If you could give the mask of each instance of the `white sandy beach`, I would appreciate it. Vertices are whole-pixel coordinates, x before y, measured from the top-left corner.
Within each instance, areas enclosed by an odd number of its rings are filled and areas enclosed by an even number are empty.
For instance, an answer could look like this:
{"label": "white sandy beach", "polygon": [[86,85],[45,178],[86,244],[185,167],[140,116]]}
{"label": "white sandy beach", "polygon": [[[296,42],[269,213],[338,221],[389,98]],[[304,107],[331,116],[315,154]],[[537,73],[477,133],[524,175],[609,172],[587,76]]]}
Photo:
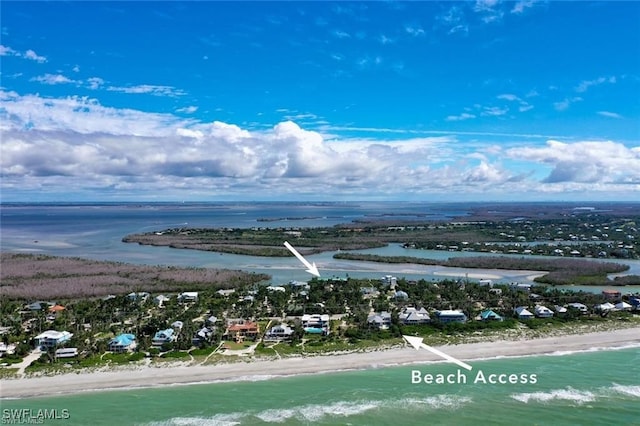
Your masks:
{"label": "white sandy beach", "polygon": [[[1,380],[0,394],[1,398],[17,398],[107,390],[219,381],[254,380],[267,377],[331,372],[343,370],[376,368],[397,365],[434,362],[442,359],[425,350],[418,351],[408,346],[404,348],[338,355],[327,355],[310,358],[289,358],[274,360],[262,360],[215,365],[189,366],[182,364],[160,367],[147,366],[103,372],[71,373],[54,376]],[[475,343],[437,347],[443,352],[472,364],[474,359],[559,353],[581,351],[597,348],[612,348],[640,344],[640,327],[611,331],[528,340]]]}

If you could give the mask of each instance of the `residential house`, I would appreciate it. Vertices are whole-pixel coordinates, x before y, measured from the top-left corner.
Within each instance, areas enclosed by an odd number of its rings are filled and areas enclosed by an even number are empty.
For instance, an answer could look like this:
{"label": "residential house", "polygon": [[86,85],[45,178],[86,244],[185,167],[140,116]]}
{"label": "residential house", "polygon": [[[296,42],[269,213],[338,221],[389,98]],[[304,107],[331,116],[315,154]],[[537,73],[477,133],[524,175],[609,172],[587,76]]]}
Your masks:
{"label": "residential house", "polygon": [[633,309],[633,306],[626,302],[622,301],[616,304],[615,305],[615,309],[620,310],[626,310],[628,311]]}
{"label": "residential house", "polygon": [[602,295],[604,296],[605,300],[617,300],[621,298],[621,292],[616,290],[606,289],[602,291]]}
{"label": "residential house", "polygon": [[161,330],[156,333],[151,340],[151,345],[157,347],[161,346],[167,343],[175,342],[177,337],[176,333],[173,328],[168,328],[165,330]]}
{"label": "residential house", "polygon": [[587,306],[581,303],[569,303],[566,308],[575,309],[581,312],[583,315],[588,313],[588,309]]}
{"label": "residential house", "polygon": [[394,290],[397,284],[397,277],[390,275],[385,275],[387,276],[382,277],[380,281],[382,285],[386,287],[390,287],[390,289]]}
{"label": "residential house", "polygon": [[109,351],[117,353],[132,351],[136,346],[136,337],[132,334],[120,334],[112,339],[109,343]]}
{"label": "residential house", "polygon": [[532,319],[534,318],[534,314],[529,311],[526,307],[522,306],[515,308],[515,313],[518,319],[523,320],[527,320]]}
{"label": "residential house", "polygon": [[400,290],[395,292],[394,297],[397,300],[404,300],[404,301],[408,300],[409,296],[407,295],[409,294],[404,291],[403,291]]}
{"label": "residential house", "polygon": [[224,297],[227,297],[234,293],[235,293],[235,289],[221,289],[216,292],[216,293]]}
{"label": "residential house", "polygon": [[157,306],[162,307],[164,306],[164,304],[170,301],[170,297],[166,296],[161,294],[162,295],[159,295],[154,298],[154,302]]}
{"label": "residential house", "polygon": [[489,309],[481,312],[478,317],[480,321],[503,321],[503,317],[493,311]]}
{"label": "residential house", "polygon": [[399,315],[399,319],[403,324],[408,325],[414,325],[425,324],[430,323],[431,319],[428,313],[425,308],[420,308],[419,310],[414,307],[405,307]]}
{"label": "residential house", "polygon": [[267,290],[273,292],[286,292],[286,290],[284,287],[280,286],[275,286],[271,285],[266,287]]}
{"label": "residential house", "polygon": [[278,324],[266,332],[264,340],[269,341],[277,342],[289,340],[292,338],[294,332],[293,328],[286,324]]}
{"label": "residential house", "polygon": [[452,323],[454,322],[463,323],[467,321],[467,317],[462,311],[456,310],[444,310],[440,311],[436,311],[436,316],[440,322],[445,323]]}
{"label": "residential house", "polygon": [[48,330],[34,337],[36,342],[36,346],[47,348],[52,348],[57,346],[71,339],[74,334],[67,331],[62,331]]}
{"label": "residential house", "polygon": [[373,313],[368,316],[367,321],[370,326],[376,328],[380,330],[385,330],[390,328],[391,324],[391,313],[383,311],[379,313]]}
{"label": "residential house", "polygon": [[304,314],[301,319],[303,328],[305,332],[312,334],[316,334],[329,335],[329,324],[330,318],[328,314]]}
{"label": "residential house", "polygon": [[78,356],[78,348],[60,348],[55,351],[55,357],[58,358],[72,358]]}
{"label": "residential house", "polygon": [[566,314],[568,311],[569,310],[565,307],[559,305],[555,305],[554,308],[555,312],[559,314]]}
{"label": "residential house", "polygon": [[596,311],[603,312],[609,311],[615,308],[615,305],[611,303],[607,302],[605,303],[594,306],[594,308]]}
{"label": "residential house", "polygon": [[241,342],[245,340],[255,340],[259,333],[259,327],[257,323],[243,320],[242,322],[235,323],[228,326],[225,334],[225,338],[232,339],[237,342]]}
{"label": "residential house", "polygon": [[211,328],[207,327],[203,327],[195,332],[194,336],[192,340],[193,345],[197,346],[201,346],[205,343],[211,341],[212,338],[215,331],[215,327]]}
{"label": "residential house", "polygon": [[183,292],[178,296],[178,300],[182,303],[189,303],[196,302],[198,299],[198,292]]}
{"label": "residential house", "polygon": [[549,318],[553,317],[554,314],[552,310],[542,305],[538,305],[537,307],[536,305],[534,312],[536,317],[541,318]]}
{"label": "residential house", "polygon": [[127,297],[130,301],[135,302],[142,302],[142,303],[147,301],[150,295],[148,292],[132,292],[127,295]]}

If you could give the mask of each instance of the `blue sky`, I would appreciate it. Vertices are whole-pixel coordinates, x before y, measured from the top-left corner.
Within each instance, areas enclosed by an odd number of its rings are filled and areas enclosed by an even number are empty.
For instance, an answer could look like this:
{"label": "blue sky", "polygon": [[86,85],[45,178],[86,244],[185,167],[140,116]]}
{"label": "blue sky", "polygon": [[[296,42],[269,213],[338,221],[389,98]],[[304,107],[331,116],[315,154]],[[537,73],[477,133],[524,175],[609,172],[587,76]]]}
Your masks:
{"label": "blue sky", "polygon": [[640,2],[555,2],[486,0],[474,2],[35,2],[2,2],[0,115],[2,119],[2,201],[73,200],[295,200],[335,199],[496,200],[640,200]]}

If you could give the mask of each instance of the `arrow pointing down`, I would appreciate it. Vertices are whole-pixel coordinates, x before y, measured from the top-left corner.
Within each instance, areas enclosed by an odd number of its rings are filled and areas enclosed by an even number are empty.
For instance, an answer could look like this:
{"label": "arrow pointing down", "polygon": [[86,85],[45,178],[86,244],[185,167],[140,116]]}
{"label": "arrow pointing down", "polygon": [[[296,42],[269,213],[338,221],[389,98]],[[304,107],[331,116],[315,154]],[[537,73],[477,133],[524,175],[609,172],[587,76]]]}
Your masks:
{"label": "arrow pointing down", "polygon": [[285,240],[284,245],[284,246],[296,256],[307,268],[306,272],[307,272],[317,277],[320,277],[320,274],[315,264],[315,262],[313,263],[308,262],[299,252],[286,241]]}

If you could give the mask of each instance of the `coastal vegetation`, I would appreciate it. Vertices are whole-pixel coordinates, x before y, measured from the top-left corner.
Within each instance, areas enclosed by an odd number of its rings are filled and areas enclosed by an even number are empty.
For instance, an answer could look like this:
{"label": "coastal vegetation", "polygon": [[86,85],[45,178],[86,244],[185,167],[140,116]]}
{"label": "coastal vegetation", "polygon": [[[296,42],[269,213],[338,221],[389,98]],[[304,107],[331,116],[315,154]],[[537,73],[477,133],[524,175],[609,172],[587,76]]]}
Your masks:
{"label": "coastal vegetation", "polygon": [[268,279],[268,275],[251,273],[240,271],[199,268],[183,268],[168,266],[135,265],[119,262],[108,262],[77,258],[60,257],[44,255],[9,253],[0,253],[0,297],[27,299],[85,298],[144,291],[151,292],[175,292],[197,290],[204,288],[232,288],[245,284],[255,283]]}

